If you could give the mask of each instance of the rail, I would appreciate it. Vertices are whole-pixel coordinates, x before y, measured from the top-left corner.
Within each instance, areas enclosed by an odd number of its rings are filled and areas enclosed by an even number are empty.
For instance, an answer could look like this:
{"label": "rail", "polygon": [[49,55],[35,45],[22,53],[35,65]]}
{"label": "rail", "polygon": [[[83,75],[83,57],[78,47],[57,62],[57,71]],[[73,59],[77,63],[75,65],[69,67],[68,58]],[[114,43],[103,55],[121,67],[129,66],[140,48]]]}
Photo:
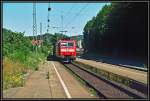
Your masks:
{"label": "rail", "polygon": [[125,99],[126,97],[126,99],[133,98],[138,98],[142,99],[143,98],[147,98],[147,95],[144,94],[128,87],[123,86],[112,81],[106,79],[92,72],[74,64],[62,64],[66,67],[82,79],[89,85],[95,89],[98,93],[98,95],[104,98],[121,98]]}

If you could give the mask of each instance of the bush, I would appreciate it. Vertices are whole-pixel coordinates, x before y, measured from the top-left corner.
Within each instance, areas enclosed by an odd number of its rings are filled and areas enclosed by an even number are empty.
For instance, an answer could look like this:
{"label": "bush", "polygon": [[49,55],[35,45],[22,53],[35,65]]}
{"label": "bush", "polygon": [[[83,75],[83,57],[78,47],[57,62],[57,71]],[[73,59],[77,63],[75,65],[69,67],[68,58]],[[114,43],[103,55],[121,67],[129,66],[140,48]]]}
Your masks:
{"label": "bush", "polygon": [[6,57],[5,58],[3,64],[4,68],[3,69],[3,83],[4,89],[5,89],[13,87],[23,86],[24,85],[24,81],[23,74],[24,74],[26,70],[24,66],[21,64],[17,62],[14,62],[9,59]]}
{"label": "bush", "polygon": [[4,58],[3,65],[4,66],[3,73],[3,81],[4,89],[6,89],[12,87],[23,86],[24,82],[23,74],[27,73],[27,69],[38,70],[38,64],[46,57],[47,57],[49,49],[51,52],[51,44],[50,46],[46,40],[45,43],[42,44],[42,47],[38,47],[38,48],[37,52],[33,51],[33,47],[31,43],[32,37],[26,37],[25,38],[24,33],[12,32],[11,30],[3,29],[3,60]]}

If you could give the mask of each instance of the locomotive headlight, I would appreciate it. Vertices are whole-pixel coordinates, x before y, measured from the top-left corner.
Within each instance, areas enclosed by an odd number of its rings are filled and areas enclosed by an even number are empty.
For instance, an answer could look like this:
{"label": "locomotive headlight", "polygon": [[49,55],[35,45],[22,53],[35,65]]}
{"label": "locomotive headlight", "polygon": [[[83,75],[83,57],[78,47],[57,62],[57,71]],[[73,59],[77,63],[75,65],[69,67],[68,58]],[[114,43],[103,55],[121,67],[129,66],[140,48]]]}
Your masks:
{"label": "locomotive headlight", "polygon": [[61,49],[61,52],[66,52],[66,49]]}
{"label": "locomotive headlight", "polygon": [[74,52],[74,49],[69,49],[69,52]]}

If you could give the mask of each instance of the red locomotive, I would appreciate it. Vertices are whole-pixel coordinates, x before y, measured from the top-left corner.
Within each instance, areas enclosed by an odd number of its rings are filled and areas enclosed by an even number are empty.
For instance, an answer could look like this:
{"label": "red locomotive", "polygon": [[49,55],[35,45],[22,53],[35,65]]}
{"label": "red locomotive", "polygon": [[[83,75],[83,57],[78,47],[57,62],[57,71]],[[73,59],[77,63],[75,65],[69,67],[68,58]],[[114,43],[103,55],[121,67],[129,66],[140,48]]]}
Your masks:
{"label": "red locomotive", "polygon": [[63,39],[65,40],[60,40],[56,43],[55,48],[55,53],[56,57],[59,57],[61,59],[65,62],[69,62],[76,59],[76,44],[75,40],[67,39]]}

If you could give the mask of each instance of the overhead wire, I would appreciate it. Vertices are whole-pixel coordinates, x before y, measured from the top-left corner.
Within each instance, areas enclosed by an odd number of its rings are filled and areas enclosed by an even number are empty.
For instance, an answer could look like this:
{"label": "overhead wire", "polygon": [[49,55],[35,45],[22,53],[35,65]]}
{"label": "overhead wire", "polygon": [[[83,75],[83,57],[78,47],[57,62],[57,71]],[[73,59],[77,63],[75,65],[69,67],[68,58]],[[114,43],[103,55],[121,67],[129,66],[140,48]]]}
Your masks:
{"label": "overhead wire", "polygon": [[[76,3],[72,4],[71,8],[65,13],[69,14],[71,11],[75,6],[74,7],[75,4]],[[65,16],[64,17],[64,18],[68,18],[68,15],[67,15]]]}
{"label": "overhead wire", "polygon": [[88,5],[89,4],[87,4],[83,6],[78,13],[75,14],[75,16],[73,16],[71,20],[68,22],[64,28],[67,28],[74,20],[75,22],[75,20],[80,14]]}
{"label": "overhead wire", "polygon": [[[87,4],[83,6],[78,13],[75,14],[70,21],[71,22],[68,22],[64,28],[66,29],[74,20],[75,22],[75,20],[79,15],[80,17],[81,12],[89,5]],[[75,28],[71,28],[71,30],[76,28],[73,26]],[[71,35],[70,34],[70,36],[71,36]]]}

